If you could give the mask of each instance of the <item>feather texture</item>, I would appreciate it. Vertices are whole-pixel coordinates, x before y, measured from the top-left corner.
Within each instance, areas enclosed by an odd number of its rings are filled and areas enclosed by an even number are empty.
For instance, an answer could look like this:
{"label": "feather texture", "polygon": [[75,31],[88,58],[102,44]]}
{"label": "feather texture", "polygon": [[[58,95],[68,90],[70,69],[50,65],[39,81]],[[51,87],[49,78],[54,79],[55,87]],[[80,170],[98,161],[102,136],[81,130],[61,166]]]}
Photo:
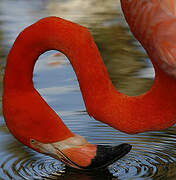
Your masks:
{"label": "feather texture", "polygon": [[155,65],[162,69],[167,73],[176,77],[176,0],[121,0],[123,10],[127,21],[133,34],[140,42],[146,50],[154,65]]}

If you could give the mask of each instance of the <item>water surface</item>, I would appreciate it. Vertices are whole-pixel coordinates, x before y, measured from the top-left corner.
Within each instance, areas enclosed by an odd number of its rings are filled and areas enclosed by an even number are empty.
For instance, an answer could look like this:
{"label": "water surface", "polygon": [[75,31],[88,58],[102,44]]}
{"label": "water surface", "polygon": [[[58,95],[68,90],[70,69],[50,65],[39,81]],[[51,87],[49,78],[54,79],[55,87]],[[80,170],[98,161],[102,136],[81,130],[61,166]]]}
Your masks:
{"label": "water surface", "polygon": [[[20,143],[9,133],[4,121],[1,109],[0,124],[0,179],[8,180],[9,179],[46,179],[99,180],[107,180],[128,179],[133,180],[172,179],[176,179],[176,144],[175,142],[176,130],[175,126],[167,130],[158,132],[149,132],[136,135],[128,135],[120,132],[92,119],[87,115],[76,77],[68,60],[64,55],[59,56],[55,56],[56,51],[49,51],[42,55],[39,59],[35,67],[34,76],[34,84],[37,89],[50,106],[59,114],[66,124],[72,131],[85,137],[89,142],[98,144],[111,145],[117,145],[124,142],[132,144],[134,149],[126,156],[112,165],[105,171],[87,173],[74,170],[65,167],[61,162],[33,151]],[[120,9],[120,4],[118,0],[91,0],[87,1],[79,0],[55,0],[51,1],[47,0],[0,0],[0,92],[2,95],[2,80],[6,57],[11,46],[19,32],[26,27],[43,17],[54,15],[70,20],[85,26],[91,31],[94,38],[99,49],[114,85],[122,92],[131,95],[141,94],[151,87],[154,75],[152,67],[143,50],[131,35],[125,22]]]}

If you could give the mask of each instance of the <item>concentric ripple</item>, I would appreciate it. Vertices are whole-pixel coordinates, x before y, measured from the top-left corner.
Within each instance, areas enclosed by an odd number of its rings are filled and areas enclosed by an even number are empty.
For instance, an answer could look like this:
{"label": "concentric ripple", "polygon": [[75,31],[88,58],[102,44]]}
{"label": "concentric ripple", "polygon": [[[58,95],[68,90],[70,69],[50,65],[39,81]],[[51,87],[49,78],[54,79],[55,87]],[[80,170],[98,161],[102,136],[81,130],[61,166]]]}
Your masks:
{"label": "concentric ripple", "polygon": [[[127,155],[110,166],[109,165],[108,170],[97,172],[81,172],[66,167],[59,161],[47,156],[35,152],[17,142],[9,133],[5,126],[6,125],[1,125],[1,130],[4,129],[1,133],[1,137],[0,160],[0,179],[8,180],[9,179],[24,179],[28,180],[37,179],[41,180],[46,179],[62,179],[91,180],[105,179],[109,179],[113,180],[118,179],[132,179],[136,180],[140,179],[173,179],[176,175],[176,143],[174,139],[176,128],[173,127],[166,131],[145,133],[133,136],[124,134],[116,131],[109,127],[98,122],[90,121],[86,129],[85,126],[83,131],[77,129],[83,129],[84,123],[80,123],[79,127],[76,125],[72,125],[72,130],[86,137],[90,142],[98,144],[115,145],[125,142],[127,142],[133,145],[132,151]],[[80,114],[78,113],[75,118],[72,119],[73,124],[77,124],[76,121],[80,122]],[[82,115],[83,119],[87,118],[86,115]],[[65,117],[65,122],[67,122],[67,117]]]}
{"label": "concentric ripple", "polygon": [[[171,128],[167,131],[144,133],[137,136],[131,136],[130,140],[128,142],[132,144],[133,145],[133,149],[129,155],[113,164],[109,169],[112,174],[120,179],[146,179],[144,178],[150,179],[148,178],[155,179],[171,179],[172,177],[176,177],[176,144],[174,140],[173,136],[176,130],[175,126]],[[169,130],[170,134],[168,132]]]}
{"label": "concentric ripple", "polygon": [[64,173],[64,171],[65,167],[58,161],[49,157],[44,157],[41,155],[35,155],[35,152],[33,155],[25,153],[25,155],[19,157],[11,155],[11,156],[6,155],[6,157],[0,160],[4,162],[1,163],[1,173],[0,178],[7,180],[10,179],[27,179],[25,180],[34,179],[56,179]]}
{"label": "concentric ripple", "polygon": [[19,175],[26,179],[32,178],[37,179],[42,179],[46,178],[55,179],[57,175],[57,177],[61,176],[61,175],[64,171],[64,166],[62,166],[60,162],[50,158],[45,157],[45,158],[38,157],[37,159],[29,158],[25,158],[20,161],[17,162],[19,163],[14,162],[13,166],[15,171],[18,172]]}

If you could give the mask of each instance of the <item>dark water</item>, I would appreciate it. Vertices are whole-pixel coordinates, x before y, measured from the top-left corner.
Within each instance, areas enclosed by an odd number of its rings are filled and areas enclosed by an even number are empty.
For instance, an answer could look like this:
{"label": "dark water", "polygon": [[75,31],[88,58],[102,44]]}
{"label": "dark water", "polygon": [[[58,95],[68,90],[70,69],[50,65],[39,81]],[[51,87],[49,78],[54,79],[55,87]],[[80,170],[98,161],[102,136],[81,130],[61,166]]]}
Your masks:
{"label": "dark water", "polygon": [[[172,179],[176,179],[176,144],[175,140],[176,132],[175,126],[165,131],[144,133],[136,135],[128,135],[120,132],[92,119],[87,115],[76,78],[71,66],[65,56],[53,56],[57,52],[51,51],[41,56],[35,67],[34,78],[34,82],[35,86],[51,107],[57,112],[72,131],[85,137],[91,143],[115,145],[124,142],[132,144],[133,148],[129,154],[109,167],[107,171],[86,173],[77,171],[67,168],[61,163],[54,159],[35,152],[26,147],[21,144],[9,133],[4,121],[1,110],[0,123],[0,179],[6,180],[11,179],[19,180],[24,179],[30,180],[35,179],[86,180],[115,180],[119,179],[126,180],[150,180],[155,179],[159,180]],[[92,33],[100,51],[114,85],[122,92],[131,95],[139,94],[146,91],[152,85],[153,71],[151,65],[146,57],[143,50],[132,37],[125,23],[120,10],[120,5],[118,0],[89,0],[88,2],[84,0],[4,0],[0,0],[0,92],[2,95],[2,82],[3,72],[5,65],[5,59],[11,46],[17,35],[23,28],[43,17],[53,15],[68,19],[81,24],[89,28]]]}

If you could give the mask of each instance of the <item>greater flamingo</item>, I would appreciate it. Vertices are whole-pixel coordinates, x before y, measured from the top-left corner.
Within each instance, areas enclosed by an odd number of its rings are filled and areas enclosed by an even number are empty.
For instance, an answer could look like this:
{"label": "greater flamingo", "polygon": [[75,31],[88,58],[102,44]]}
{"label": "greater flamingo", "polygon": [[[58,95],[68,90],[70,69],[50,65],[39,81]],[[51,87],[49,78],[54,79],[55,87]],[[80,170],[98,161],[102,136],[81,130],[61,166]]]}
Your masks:
{"label": "greater flamingo", "polygon": [[[111,83],[106,74],[106,70],[95,45],[87,29],[71,22],[55,17],[49,17],[41,20],[25,29],[17,38],[8,55],[4,78],[3,107],[3,112],[6,123],[10,131],[19,141],[35,150],[52,156],[60,160],[66,164],[75,168],[86,170],[105,167],[116,160],[122,157],[130,151],[131,145],[125,143],[114,147],[108,146],[90,144],[82,137],[74,134],[69,130],[58,116],[48,105],[34,88],[32,80],[34,64],[40,55],[47,50],[55,49],[60,51],[67,55],[75,71],[79,81],[81,90],[84,94],[85,99],[97,95],[95,84],[100,85],[101,81]],[[99,93],[109,90],[106,87],[101,87]],[[96,72],[96,68],[101,67],[100,72]],[[88,52],[88,56],[84,55]],[[104,75],[107,76],[104,80]]]}
{"label": "greater flamingo", "polygon": [[54,111],[50,108],[33,87],[32,77],[34,65],[39,55],[48,50],[54,49],[63,52],[69,59],[77,76],[82,94],[88,114],[98,120],[108,124],[113,127],[121,131],[128,133],[137,133],[152,130],[158,130],[166,128],[174,124],[176,120],[176,97],[175,92],[176,88],[175,71],[175,44],[176,40],[175,33],[176,22],[175,15],[175,0],[121,0],[122,8],[131,30],[146,50],[155,68],[155,80],[153,86],[149,91],[142,95],[134,97],[130,97],[119,92],[113,86],[101,57],[91,36],[87,29],[81,26],[59,18],[53,17],[45,18],[30,26],[20,33],[11,49],[7,58],[4,80],[3,107],[3,113],[8,127],[11,133],[21,142],[39,152],[48,154],[56,158],[73,167],[81,169],[88,169],[104,167],[123,156],[130,151],[131,146],[127,144],[122,144],[115,147],[109,147],[90,144],[82,137],[74,134],[68,129]]}

